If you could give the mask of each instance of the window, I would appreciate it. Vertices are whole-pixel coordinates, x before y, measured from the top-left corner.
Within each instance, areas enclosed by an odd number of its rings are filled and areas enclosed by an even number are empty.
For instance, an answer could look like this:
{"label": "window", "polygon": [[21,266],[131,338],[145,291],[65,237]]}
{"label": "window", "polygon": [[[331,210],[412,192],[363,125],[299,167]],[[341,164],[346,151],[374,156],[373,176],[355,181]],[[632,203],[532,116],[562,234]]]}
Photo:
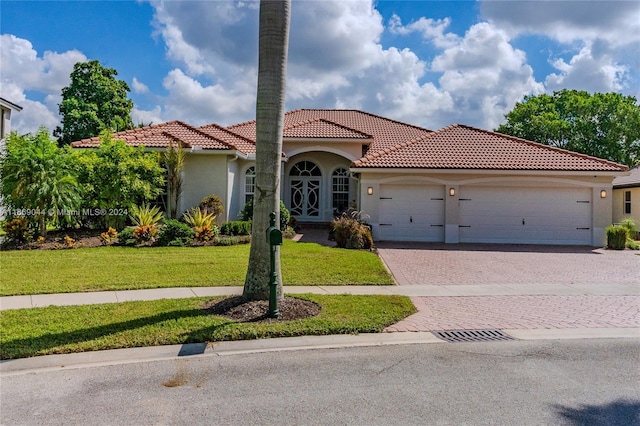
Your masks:
{"label": "window", "polygon": [[349,206],[349,173],[347,169],[339,168],[334,171],[332,175],[332,206],[334,214],[338,214],[347,210]]}
{"label": "window", "polygon": [[631,191],[625,191],[624,196],[624,213],[627,214],[631,214]]}
{"label": "window", "polygon": [[245,203],[249,201],[253,198],[255,191],[255,167],[251,167],[246,170],[245,175]]}

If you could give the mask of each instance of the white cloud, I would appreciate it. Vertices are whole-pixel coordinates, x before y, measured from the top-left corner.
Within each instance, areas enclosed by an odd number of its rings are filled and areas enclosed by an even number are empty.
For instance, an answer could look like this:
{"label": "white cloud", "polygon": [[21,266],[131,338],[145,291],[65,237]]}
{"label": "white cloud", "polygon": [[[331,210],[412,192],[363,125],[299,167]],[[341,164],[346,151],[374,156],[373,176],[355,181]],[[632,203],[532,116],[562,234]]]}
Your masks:
{"label": "white cloud", "polygon": [[618,91],[624,89],[626,81],[629,71],[629,67],[615,62],[609,54],[594,55],[594,50],[591,45],[587,45],[567,62],[562,59],[555,60],[552,64],[560,72],[548,75],[545,82],[547,89],[553,91],[568,87],[579,90],[583,90],[599,92],[607,92]]}
{"label": "white cloud", "polygon": [[[604,91],[638,91],[637,86],[637,71],[633,78],[630,73],[631,69],[638,66],[640,35],[640,3],[632,1],[591,1],[587,3],[570,1],[544,2],[544,7],[537,1],[505,2],[484,1],[481,5],[482,14],[495,25],[499,25],[513,37],[524,35],[534,35],[546,37],[563,45],[563,52],[553,52],[549,63],[560,72],[548,75],[545,80],[548,92],[565,88],[584,90],[593,92]],[[571,56],[567,60],[561,56]]]}
{"label": "white cloud", "polygon": [[389,19],[389,29],[391,33],[404,35],[408,35],[415,32],[420,33],[425,41],[433,43],[437,48],[446,48],[454,46],[459,41],[459,37],[453,33],[444,33],[451,23],[451,18],[447,18],[435,20],[430,18],[421,17],[417,20],[403,27],[400,17],[395,14]]}
{"label": "white cloud", "polygon": [[249,83],[245,83],[241,80],[236,84],[229,87],[218,85],[203,86],[200,82],[189,76],[179,69],[173,69],[165,78],[163,84],[169,93],[166,101],[164,115],[172,119],[179,119],[193,125],[201,125],[213,122],[220,124],[232,124],[237,121],[241,121],[255,115],[255,86]]}
{"label": "white cloud", "polygon": [[450,94],[456,104],[451,118],[488,128],[492,128],[504,121],[504,115],[512,109],[516,102],[522,99],[524,95],[542,93],[544,87],[535,81],[532,68],[527,63],[525,53],[513,47],[506,33],[487,23],[480,23],[471,27],[458,45],[447,49],[433,60],[431,70],[442,73],[439,81],[441,89]]}
{"label": "white cloud", "polygon": [[[52,131],[59,123],[58,104],[61,100],[61,90],[70,83],[70,75],[76,62],[87,60],[86,56],[77,50],[72,50],[61,53],[47,51],[40,57],[29,41],[10,34],[2,34],[0,38],[0,78],[3,96],[23,107],[22,111],[12,116],[12,128],[20,133],[35,132],[42,124]],[[33,91],[40,92],[44,98],[42,102],[27,98],[26,91]]]}
{"label": "white cloud", "polygon": [[149,89],[148,86],[141,82],[135,77],[133,77],[132,84],[133,91],[136,93],[145,94],[143,93],[148,93]]}

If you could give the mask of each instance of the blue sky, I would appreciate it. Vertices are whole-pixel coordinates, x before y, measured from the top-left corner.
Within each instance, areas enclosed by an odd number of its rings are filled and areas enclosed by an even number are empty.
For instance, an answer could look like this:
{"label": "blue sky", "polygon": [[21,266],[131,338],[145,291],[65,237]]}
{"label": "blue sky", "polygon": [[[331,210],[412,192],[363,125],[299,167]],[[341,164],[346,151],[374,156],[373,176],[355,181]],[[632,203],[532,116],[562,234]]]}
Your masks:
{"label": "blue sky", "polygon": [[[286,108],[355,108],[433,129],[457,122],[492,129],[504,121],[504,115],[525,96],[551,92],[564,88],[603,92],[615,91],[638,97],[640,93],[640,2],[544,1],[299,1],[293,0],[292,9]],[[0,5],[0,95],[24,108],[14,116],[13,128],[22,133],[33,131],[43,124],[51,130],[60,123],[57,108],[75,62],[95,59],[119,72],[118,77],[128,83],[135,106],[132,114],[136,124],[180,119],[196,126],[213,122],[226,125],[254,118],[257,57],[258,2],[252,1],[19,1],[1,0]]]}

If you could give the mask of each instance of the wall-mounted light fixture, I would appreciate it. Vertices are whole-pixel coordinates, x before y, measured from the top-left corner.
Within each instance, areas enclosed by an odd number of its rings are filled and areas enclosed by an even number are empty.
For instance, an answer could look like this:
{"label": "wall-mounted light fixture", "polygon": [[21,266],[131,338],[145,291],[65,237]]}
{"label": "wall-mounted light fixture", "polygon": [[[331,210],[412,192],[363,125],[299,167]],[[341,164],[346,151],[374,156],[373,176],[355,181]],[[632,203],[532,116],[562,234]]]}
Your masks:
{"label": "wall-mounted light fixture", "polygon": [[373,189],[372,187],[368,187],[367,189],[367,193],[368,195],[372,195],[373,193]]}
{"label": "wall-mounted light fixture", "polygon": [[607,191],[605,190],[601,190],[600,195],[601,198],[606,198],[607,196]]}
{"label": "wall-mounted light fixture", "polygon": [[449,195],[451,196],[455,196],[456,193],[455,188],[450,188],[449,191]]}

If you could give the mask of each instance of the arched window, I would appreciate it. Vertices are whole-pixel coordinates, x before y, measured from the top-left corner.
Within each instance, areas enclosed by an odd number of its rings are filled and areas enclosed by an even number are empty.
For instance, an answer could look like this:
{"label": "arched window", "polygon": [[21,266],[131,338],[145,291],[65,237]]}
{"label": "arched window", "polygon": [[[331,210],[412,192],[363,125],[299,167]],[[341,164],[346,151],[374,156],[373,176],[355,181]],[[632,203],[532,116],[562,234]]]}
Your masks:
{"label": "arched window", "polygon": [[246,170],[245,175],[245,203],[252,199],[253,199],[255,191],[255,167],[252,166]]}
{"label": "arched window", "polygon": [[294,165],[290,171],[290,176],[321,176],[322,174],[320,170],[316,164],[310,161],[301,161]]}
{"label": "arched window", "polygon": [[349,206],[349,181],[350,179],[348,170],[344,168],[337,168],[332,175],[332,206],[334,214],[338,214],[347,210]]}

